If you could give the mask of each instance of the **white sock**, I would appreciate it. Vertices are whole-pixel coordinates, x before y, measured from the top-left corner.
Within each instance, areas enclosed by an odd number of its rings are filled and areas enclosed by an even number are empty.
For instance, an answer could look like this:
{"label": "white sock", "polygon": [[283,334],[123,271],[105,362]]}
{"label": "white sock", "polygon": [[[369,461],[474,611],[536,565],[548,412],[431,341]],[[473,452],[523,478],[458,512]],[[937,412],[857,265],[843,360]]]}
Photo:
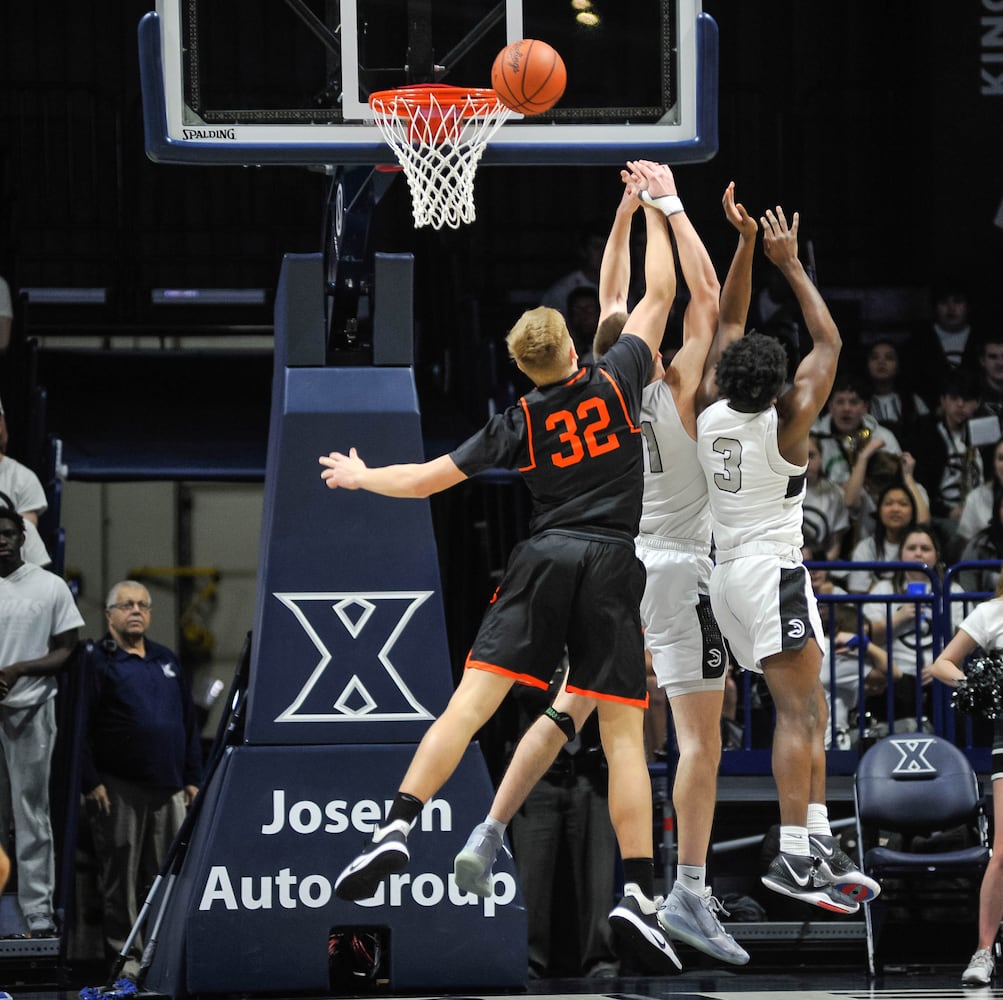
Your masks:
{"label": "white sock", "polygon": [[790,854],[804,856],[809,856],[808,841],[808,828],[803,826],[796,826],[780,825],[780,852]]}
{"label": "white sock", "polygon": [[500,821],[488,814],[484,822],[491,830],[497,833],[499,837],[503,837],[507,826],[507,824]]}
{"label": "white sock", "polygon": [[679,864],[677,867],[677,880],[687,889],[695,893],[702,895],[704,891],[706,882],[706,866],[696,866]]}
{"label": "white sock", "polygon": [[828,818],[827,805],[820,803],[809,803],[807,817],[807,830],[810,835],[820,835],[831,836],[832,833]]}

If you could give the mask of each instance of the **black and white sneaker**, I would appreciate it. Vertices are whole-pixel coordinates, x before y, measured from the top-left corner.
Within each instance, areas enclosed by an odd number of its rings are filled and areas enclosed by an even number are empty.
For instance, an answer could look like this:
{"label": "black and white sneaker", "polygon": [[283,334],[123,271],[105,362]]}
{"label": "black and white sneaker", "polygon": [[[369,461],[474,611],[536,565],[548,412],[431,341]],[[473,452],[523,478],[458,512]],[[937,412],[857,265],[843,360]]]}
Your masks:
{"label": "black and white sneaker", "polygon": [[840,892],[819,872],[816,859],[807,855],[803,856],[779,852],[760,881],[768,888],[779,893],[839,914],[851,914],[857,912],[859,905],[853,898]]}
{"label": "black and white sneaker", "polygon": [[842,849],[836,836],[828,836],[811,834],[809,838],[809,850],[818,860],[818,873],[840,892],[859,902],[866,902],[875,898],[881,892],[881,886],[877,881],[860,871],[851,859]]}
{"label": "black and white sneaker", "polygon": [[682,969],[681,962],[658,922],[656,902],[646,897],[635,883],[627,883],[623,897],[609,914],[609,920],[619,945],[626,954],[633,958],[645,973],[657,975]]}
{"label": "black and white sneaker", "polygon": [[402,870],[410,860],[406,839],[412,825],[404,820],[398,820],[377,829],[368,845],[340,874],[335,883],[335,893],[339,898],[352,901],[368,899],[374,895],[383,879],[389,874]]}

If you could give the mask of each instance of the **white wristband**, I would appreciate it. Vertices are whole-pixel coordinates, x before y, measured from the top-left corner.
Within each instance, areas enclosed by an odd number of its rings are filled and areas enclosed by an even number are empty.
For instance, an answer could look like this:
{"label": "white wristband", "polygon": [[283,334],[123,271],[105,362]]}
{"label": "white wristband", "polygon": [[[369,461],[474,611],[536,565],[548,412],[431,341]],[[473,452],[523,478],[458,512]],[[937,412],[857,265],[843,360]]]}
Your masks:
{"label": "white wristband", "polygon": [[677,195],[665,195],[656,197],[652,197],[647,190],[642,190],[640,194],[641,200],[661,210],[666,217],[683,212],[684,208],[682,201]]}

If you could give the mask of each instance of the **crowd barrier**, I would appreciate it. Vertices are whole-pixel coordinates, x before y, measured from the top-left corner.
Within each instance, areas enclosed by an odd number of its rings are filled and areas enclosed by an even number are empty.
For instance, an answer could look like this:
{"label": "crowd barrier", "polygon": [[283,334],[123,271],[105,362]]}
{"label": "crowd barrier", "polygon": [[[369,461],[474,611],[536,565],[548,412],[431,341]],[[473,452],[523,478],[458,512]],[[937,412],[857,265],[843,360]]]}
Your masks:
{"label": "crowd barrier", "polygon": [[[887,638],[880,644],[888,656],[888,673],[892,670],[894,637],[890,619],[896,607],[908,601],[917,605],[917,615],[903,641],[914,646],[915,664],[903,662],[900,654],[898,666],[921,678],[923,666],[932,663],[952,636],[958,624],[978,604],[993,596],[991,591],[963,589],[962,584],[988,573],[999,574],[1003,561],[962,561],[947,568],[942,575],[922,564],[906,562],[807,562],[809,570],[825,570],[836,583],[856,569],[876,572],[887,578],[909,570],[923,575],[928,583],[923,594],[900,589],[893,593],[841,593],[817,595],[823,618],[827,623],[829,643],[821,674],[831,707],[841,701],[847,710],[846,724],[839,712],[829,709],[827,763],[829,774],[853,774],[861,755],[876,739],[893,732],[924,731],[939,734],[959,746],[981,774],[990,769],[992,722],[956,712],[951,704],[952,688],[937,681],[915,684],[915,704],[904,711],[900,700],[897,712],[893,685],[889,683],[882,701],[866,695],[864,680],[869,669],[865,643],[858,643],[855,652],[858,670],[855,698],[846,698],[845,680],[841,694],[837,690],[837,652],[834,640],[838,630],[834,606],[847,605],[856,613],[856,634],[863,634],[864,605],[883,605]],[[767,687],[760,674],[743,669],[738,672],[737,744],[723,754],[721,774],[769,774],[774,717]]]}

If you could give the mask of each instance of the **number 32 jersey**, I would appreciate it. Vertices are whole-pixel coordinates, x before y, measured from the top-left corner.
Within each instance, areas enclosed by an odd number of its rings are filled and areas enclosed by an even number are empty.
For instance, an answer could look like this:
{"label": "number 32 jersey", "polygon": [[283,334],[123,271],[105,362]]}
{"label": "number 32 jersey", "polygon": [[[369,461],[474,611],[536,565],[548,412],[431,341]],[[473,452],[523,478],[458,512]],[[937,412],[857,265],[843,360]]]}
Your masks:
{"label": "number 32 jersey", "polygon": [[533,499],[532,534],[551,529],[597,529],[625,533],[632,539],[638,532],[643,484],[642,453],[639,415],[642,390],[652,371],[651,351],[642,340],[625,332],[597,364],[584,366],[565,381],[533,389],[450,454],[460,471],[469,476],[490,468],[516,469],[521,473]]}
{"label": "number 32 jersey", "polygon": [[777,439],[778,413],[773,405],[758,413],[745,413],[732,408],[726,400],[720,400],[702,412],[697,419],[697,446],[698,458],[707,481],[717,558],[719,562],[752,551],[764,552],[763,543],[773,543],[784,549],[800,549],[803,543],[802,526],[806,466],[793,465],[781,456]]}

